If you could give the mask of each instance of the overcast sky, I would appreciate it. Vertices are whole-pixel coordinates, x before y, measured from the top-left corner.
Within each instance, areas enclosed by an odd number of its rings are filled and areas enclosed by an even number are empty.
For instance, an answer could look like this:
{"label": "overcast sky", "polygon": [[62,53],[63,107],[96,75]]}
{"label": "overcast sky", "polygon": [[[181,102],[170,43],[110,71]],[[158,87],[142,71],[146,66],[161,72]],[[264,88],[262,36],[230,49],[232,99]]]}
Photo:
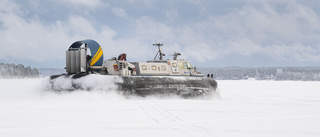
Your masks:
{"label": "overcast sky", "polygon": [[320,0],[167,0],[119,0],[115,1],[91,0],[0,0],[0,62],[22,64],[40,68],[44,67],[63,68],[65,64],[65,52],[72,43],[79,40],[90,39],[96,40],[102,47],[105,59],[117,56],[121,53],[127,53],[128,61],[144,61],[152,59],[158,50],[151,45],[156,42],[164,43],[163,52],[168,56],[164,58],[171,58],[170,54],[176,51],[182,54],[181,58],[188,60],[197,67],[213,67],[236,66],[256,67],[261,66],[320,66]]}

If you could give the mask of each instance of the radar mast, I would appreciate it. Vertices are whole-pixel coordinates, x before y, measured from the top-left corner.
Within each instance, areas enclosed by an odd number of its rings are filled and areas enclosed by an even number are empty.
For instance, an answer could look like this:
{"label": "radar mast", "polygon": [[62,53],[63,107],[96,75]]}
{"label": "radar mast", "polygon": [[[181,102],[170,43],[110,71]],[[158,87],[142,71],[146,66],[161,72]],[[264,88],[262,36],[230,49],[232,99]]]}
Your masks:
{"label": "radar mast", "polygon": [[158,51],[154,58],[155,61],[157,57],[159,54],[159,60],[160,60],[164,59],[162,57],[166,55],[163,53],[162,54],[162,49],[160,47],[164,45],[159,43],[158,43],[154,43],[156,44],[153,44],[153,46],[157,46],[158,47]]}

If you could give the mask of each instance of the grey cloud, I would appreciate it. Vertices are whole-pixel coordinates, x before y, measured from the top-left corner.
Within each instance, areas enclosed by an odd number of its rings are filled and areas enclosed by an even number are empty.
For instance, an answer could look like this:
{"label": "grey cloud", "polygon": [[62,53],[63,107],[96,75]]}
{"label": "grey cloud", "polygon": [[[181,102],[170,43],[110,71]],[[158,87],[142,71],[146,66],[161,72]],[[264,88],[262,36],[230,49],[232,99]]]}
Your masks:
{"label": "grey cloud", "polygon": [[[11,1],[5,0],[0,3],[0,40],[10,46],[1,46],[0,58],[23,58],[33,60],[45,60],[55,58],[64,59],[64,51],[73,41],[90,38],[97,40],[103,47],[106,59],[125,51],[132,60],[145,61],[146,58],[152,59],[155,50],[152,44],[156,41],[165,44],[164,50],[168,56],[173,50],[182,52],[183,57],[196,62],[214,62],[221,59],[226,60],[235,57],[255,58],[257,54],[267,55],[264,59],[298,62],[307,62],[320,63],[320,25],[319,12],[311,5],[294,0],[282,1],[229,1],[217,3],[217,1],[199,1],[186,3],[182,1],[164,2],[161,8],[157,7],[160,1],[129,0],[122,2],[108,2],[97,0],[86,6],[91,9],[84,14],[76,9],[67,11],[63,18],[47,21],[36,13],[28,13],[28,8]],[[75,4],[79,7],[85,6],[86,0],[78,1],[70,0],[65,3]],[[211,8],[227,8],[222,12],[217,12]],[[139,10],[135,9],[132,5],[139,6]],[[64,1],[57,1],[58,4],[64,4]],[[136,2],[145,4],[140,7]],[[24,53],[30,49],[33,53]],[[184,11],[189,12],[186,16]],[[68,7],[58,7],[63,9]],[[35,50],[38,55],[34,55]],[[181,5],[186,7],[179,7]]]}

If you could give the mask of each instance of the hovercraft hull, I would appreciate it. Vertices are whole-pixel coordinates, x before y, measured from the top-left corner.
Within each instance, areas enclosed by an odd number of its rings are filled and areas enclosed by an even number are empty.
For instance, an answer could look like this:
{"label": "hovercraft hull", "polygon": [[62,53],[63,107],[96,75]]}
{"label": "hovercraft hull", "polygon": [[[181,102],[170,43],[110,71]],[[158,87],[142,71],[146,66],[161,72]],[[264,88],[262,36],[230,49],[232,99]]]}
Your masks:
{"label": "hovercraft hull", "polygon": [[[216,93],[217,83],[214,79],[205,77],[198,77],[164,76],[115,76],[99,75],[105,77],[113,77],[112,83],[104,83],[111,85],[116,85],[116,90],[124,94],[129,95],[133,95],[146,96],[155,95],[166,96],[175,95],[183,97],[191,97],[207,95]],[[52,88],[57,91],[61,91],[66,90],[70,91],[77,90],[90,90],[95,87],[82,86],[85,85],[84,81],[78,80],[76,79],[82,79],[96,74],[76,74],[74,75],[54,75],[50,77],[50,81]],[[65,88],[54,88],[55,81],[61,78],[68,79],[72,86]]]}

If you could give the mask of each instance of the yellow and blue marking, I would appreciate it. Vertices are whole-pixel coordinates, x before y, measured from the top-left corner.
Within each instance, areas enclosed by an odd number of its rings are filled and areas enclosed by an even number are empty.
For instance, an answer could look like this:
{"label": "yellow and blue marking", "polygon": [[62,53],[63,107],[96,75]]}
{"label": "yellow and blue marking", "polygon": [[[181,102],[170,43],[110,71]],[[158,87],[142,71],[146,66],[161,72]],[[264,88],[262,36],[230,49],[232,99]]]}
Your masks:
{"label": "yellow and blue marking", "polygon": [[101,58],[103,54],[103,52],[100,46],[98,50],[99,51],[97,51],[91,60],[90,66],[94,66]]}
{"label": "yellow and blue marking", "polygon": [[83,44],[87,44],[85,45],[88,46],[91,52],[91,55],[90,66],[102,66],[103,62],[103,52],[101,47],[96,41],[89,39],[87,40],[83,40],[75,42],[69,47],[69,51],[73,49],[71,48],[81,48],[79,47]]}

